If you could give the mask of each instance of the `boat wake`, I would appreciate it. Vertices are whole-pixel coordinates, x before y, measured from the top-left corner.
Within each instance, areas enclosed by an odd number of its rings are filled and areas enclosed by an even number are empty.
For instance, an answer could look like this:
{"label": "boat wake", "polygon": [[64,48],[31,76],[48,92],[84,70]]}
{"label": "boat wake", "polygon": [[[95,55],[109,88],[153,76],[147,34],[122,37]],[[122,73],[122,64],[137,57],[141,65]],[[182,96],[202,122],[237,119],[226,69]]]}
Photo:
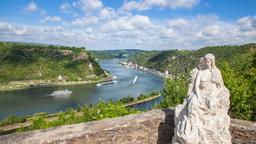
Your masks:
{"label": "boat wake", "polygon": [[137,81],[138,77],[136,75],[132,83],[133,84],[135,84]]}

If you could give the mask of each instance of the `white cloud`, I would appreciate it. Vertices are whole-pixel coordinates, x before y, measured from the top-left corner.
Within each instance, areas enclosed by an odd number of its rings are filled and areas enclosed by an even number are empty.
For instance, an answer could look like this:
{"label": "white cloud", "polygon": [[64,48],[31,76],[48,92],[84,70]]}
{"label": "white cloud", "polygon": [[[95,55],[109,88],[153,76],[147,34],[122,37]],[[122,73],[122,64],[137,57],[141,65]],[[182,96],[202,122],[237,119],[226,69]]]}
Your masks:
{"label": "white cloud", "polygon": [[50,22],[60,22],[61,21],[61,17],[57,16],[46,16],[46,17],[40,20],[39,22],[43,23]]}
{"label": "white cloud", "polygon": [[256,29],[256,16],[245,16],[247,17],[243,17],[237,20],[237,24],[239,25],[242,30],[247,30]]}
{"label": "white cloud", "polygon": [[117,17],[117,15],[114,9],[106,7],[107,8],[102,8],[99,13],[99,18],[104,20],[105,19],[112,19]]}
{"label": "white cloud", "polygon": [[146,28],[152,26],[151,22],[149,18],[150,17],[139,15],[134,16],[132,19],[130,19],[129,23],[130,21],[131,25],[135,26],[137,28]]}
{"label": "white cloud", "polygon": [[7,30],[8,30],[12,28],[13,27],[9,24],[4,22],[0,22],[0,30],[4,30],[2,31]]}
{"label": "white cloud", "polygon": [[130,1],[125,1],[125,2],[122,7],[123,10],[128,10],[126,11],[135,10],[140,10],[138,11],[148,10],[156,7],[163,8],[175,9],[178,8],[191,8],[195,6],[199,3],[199,0],[142,0],[138,1],[132,0]]}
{"label": "white cloud", "polygon": [[79,15],[77,12],[76,13],[74,7],[71,7],[73,6],[68,3],[62,3],[60,6],[60,12],[67,14],[68,14],[74,17],[78,17]]}
{"label": "white cloud", "polygon": [[27,12],[33,12],[38,10],[37,4],[32,1],[26,6],[25,6],[24,10]]}
{"label": "white cloud", "polygon": [[202,33],[206,36],[214,36],[222,34],[221,33],[220,27],[217,25],[212,25],[208,26],[204,28]]}
{"label": "white cloud", "polygon": [[84,17],[78,18],[71,22],[71,25],[74,26],[86,26],[90,25],[95,24],[98,22],[98,18],[94,16],[90,17]]}
{"label": "white cloud", "polygon": [[[172,28],[168,28],[158,27],[158,28],[153,30],[153,34],[154,33],[156,34],[154,36],[156,37],[153,39],[158,39],[158,43],[161,42],[165,41],[169,41],[175,38],[177,41],[176,33],[176,29]],[[156,33],[154,32],[158,31],[158,33]]]}
{"label": "white cloud", "polygon": [[113,20],[108,22],[104,25],[102,26],[102,30],[105,31],[112,31],[127,30],[131,30],[135,28],[129,23],[128,22],[128,17],[122,17],[116,20]]}
{"label": "white cloud", "polygon": [[72,8],[70,4],[68,3],[64,3],[62,4],[61,4],[60,8],[61,12],[66,13],[72,13]]}
{"label": "white cloud", "polygon": [[[89,40],[89,36],[84,34],[81,30],[71,30],[65,27],[61,26],[54,26],[34,25],[16,25],[3,22],[0,22],[0,40],[11,41],[16,40],[14,41],[29,42],[34,42],[45,43],[56,44],[72,46],[85,46]],[[77,43],[79,40],[79,44]]]}
{"label": "white cloud", "polygon": [[0,31],[5,34],[8,34],[21,35],[29,34],[30,32],[27,26],[18,26],[12,25],[8,23],[2,22],[0,22]]}
{"label": "white cloud", "polygon": [[[71,3],[65,2],[61,4],[59,8],[60,12],[67,14],[74,17],[72,20],[63,20],[58,16],[49,16],[43,9],[39,9],[36,3],[32,1],[24,8],[26,12],[30,12],[39,11],[41,18],[38,25],[25,25],[17,23],[0,22],[0,40],[5,40],[28,41],[75,46],[85,46],[90,49],[110,49],[131,48],[154,49],[162,49],[179,48],[192,49],[210,45],[239,44],[250,42],[255,42],[256,38],[256,16],[250,16],[242,17],[233,22],[220,19],[217,14],[198,15],[187,17],[180,17],[168,19],[160,19],[148,16],[136,11],[170,9],[176,9],[180,8],[187,9],[197,6],[200,0],[124,0],[123,4],[120,8],[116,9],[104,6],[101,0],[76,0]],[[49,22],[56,22],[50,25]]]}
{"label": "white cloud", "polygon": [[168,21],[168,27],[174,28],[172,27],[177,28],[181,27],[181,28],[185,26],[189,25],[189,22],[186,20],[182,18],[178,18],[180,19],[173,19]]}
{"label": "white cloud", "polygon": [[139,15],[135,15],[137,16],[123,16],[115,20],[112,20],[108,22],[104,25],[103,25],[101,29],[104,31],[127,31],[140,29],[144,29],[149,27],[152,26],[151,22],[149,18],[150,17]]}
{"label": "white cloud", "polygon": [[99,0],[80,0],[73,2],[73,6],[74,6],[81,9],[85,12],[88,13],[92,11],[98,10],[104,7],[103,6],[103,5],[101,1]]}
{"label": "white cloud", "polygon": [[92,28],[88,27],[87,29],[86,27],[86,32],[88,33],[92,33],[93,32]]}
{"label": "white cloud", "polygon": [[221,20],[217,15],[213,14],[196,16],[187,18],[183,17],[162,20],[154,19],[144,15],[138,15],[127,12],[120,12],[110,8],[104,7],[91,15],[86,15],[76,18],[72,21],[62,21],[60,18],[47,16],[43,19],[46,22],[54,22],[61,21],[57,26],[52,26],[44,24],[34,25],[29,25],[13,24],[6,22],[0,22],[0,40],[7,40],[28,41],[75,46],[85,46],[90,49],[111,49],[130,48],[153,49],[166,49],[177,48],[194,49],[210,45],[241,44],[251,42],[255,42],[256,38],[255,16],[251,16],[243,17],[233,22]]}

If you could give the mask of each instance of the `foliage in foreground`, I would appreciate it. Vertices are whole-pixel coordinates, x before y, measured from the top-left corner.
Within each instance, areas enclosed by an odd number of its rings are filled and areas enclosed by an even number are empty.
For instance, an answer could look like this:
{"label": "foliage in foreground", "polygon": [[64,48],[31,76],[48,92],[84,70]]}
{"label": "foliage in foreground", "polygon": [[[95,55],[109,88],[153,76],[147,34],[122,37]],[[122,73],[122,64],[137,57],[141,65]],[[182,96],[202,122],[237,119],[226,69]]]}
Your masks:
{"label": "foliage in foreground", "polygon": [[187,85],[185,80],[183,79],[179,79],[175,80],[171,79],[167,79],[166,78],[165,83],[163,90],[163,98],[159,105],[156,106],[156,108],[167,108],[174,107],[178,104],[181,104],[186,96],[187,92]]}
{"label": "foliage in foreground", "polygon": [[223,64],[222,67],[223,71],[222,75],[223,75],[225,86],[229,89],[230,93],[230,102],[231,100],[230,107],[230,113],[231,117],[241,119],[256,121],[256,67],[252,67],[247,69],[244,73],[245,74],[239,74],[229,67],[228,64]]}
{"label": "foliage in foreground", "polygon": [[15,115],[11,115],[7,117],[0,122],[0,126],[4,126],[13,124],[18,123],[22,123],[26,121],[26,118],[24,117],[19,117]]}
{"label": "foliage in foreground", "polygon": [[135,113],[137,113],[140,111],[131,108],[127,108],[121,103],[114,103],[110,101],[107,103],[101,100],[97,105],[91,107],[87,106],[80,107],[75,110],[71,108],[69,108],[66,112],[62,112],[58,113],[56,118],[49,118],[48,115],[40,115],[36,117],[33,117],[33,119],[32,124],[28,127],[21,128],[16,131],[20,132],[28,131],[32,130],[41,129],[63,125],[72,124],[91,121],[104,119],[105,118],[110,118],[122,116]]}

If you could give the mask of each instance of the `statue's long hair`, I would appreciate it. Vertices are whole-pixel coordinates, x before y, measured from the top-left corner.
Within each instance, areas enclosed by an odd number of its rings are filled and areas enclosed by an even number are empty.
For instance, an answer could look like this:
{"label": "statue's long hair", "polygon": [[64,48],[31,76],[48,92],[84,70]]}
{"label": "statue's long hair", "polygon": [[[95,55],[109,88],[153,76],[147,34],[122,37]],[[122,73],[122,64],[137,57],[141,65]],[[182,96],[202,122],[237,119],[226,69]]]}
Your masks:
{"label": "statue's long hair", "polygon": [[219,86],[223,86],[223,82],[221,74],[219,70],[216,66],[215,61],[215,56],[213,54],[209,53],[205,55],[204,58],[210,60],[211,62],[211,67],[210,69],[212,73],[211,81],[215,83],[221,85]]}
{"label": "statue's long hair", "polygon": [[204,56],[205,59],[209,59],[211,62],[211,70],[214,70],[216,68],[215,61],[215,56],[213,54],[209,53]]}

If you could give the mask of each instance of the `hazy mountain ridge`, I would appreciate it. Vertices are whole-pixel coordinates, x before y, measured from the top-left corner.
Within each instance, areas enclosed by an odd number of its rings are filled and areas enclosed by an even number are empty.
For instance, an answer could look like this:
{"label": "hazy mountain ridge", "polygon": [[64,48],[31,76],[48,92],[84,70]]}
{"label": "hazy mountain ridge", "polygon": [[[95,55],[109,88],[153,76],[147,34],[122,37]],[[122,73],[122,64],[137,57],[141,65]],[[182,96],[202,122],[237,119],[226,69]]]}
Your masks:
{"label": "hazy mountain ridge", "polygon": [[139,53],[143,52],[145,50],[131,49],[127,49],[121,50],[122,49],[118,50],[91,50],[89,51],[95,59],[96,58],[102,60],[104,60],[116,58],[126,58],[131,57],[131,56],[136,54]]}

